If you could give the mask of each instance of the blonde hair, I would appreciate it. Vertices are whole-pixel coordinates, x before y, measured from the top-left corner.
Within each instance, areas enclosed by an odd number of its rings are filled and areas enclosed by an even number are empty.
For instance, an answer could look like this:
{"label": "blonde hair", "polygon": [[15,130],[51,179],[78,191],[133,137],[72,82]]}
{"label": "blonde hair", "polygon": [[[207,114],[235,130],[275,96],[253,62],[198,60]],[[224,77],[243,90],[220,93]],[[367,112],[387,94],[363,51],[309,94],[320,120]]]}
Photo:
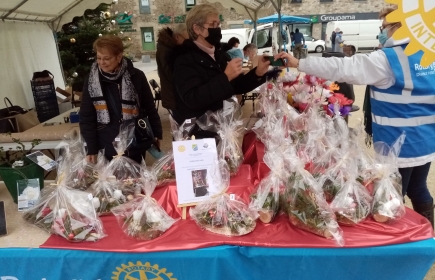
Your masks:
{"label": "blonde hair", "polygon": [[[389,6],[391,7],[386,7],[381,10],[379,16],[380,19],[385,20],[386,20],[387,15],[388,15],[393,12],[397,10],[397,6]],[[398,25],[400,28],[401,24],[400,22],[392,22],[387,24],[389,25],[387,26]]]}
{"label": "blonde hair", "polygon": [[185,23],[179,23],[181,24],[177,24],[173,29],[174,34],[183,34],[186,30],[187,32],[187,27]]}
{"label": "blonde hair", "polygon": [[218,12],[217,8],[210,4],[200,4],[202,5],[197,5],[190,10],[187,15],[186,19],[186,23],[187,29],[190,39],[195,40],[199,37],[198,36],[194,31],[194,26],[195,24],[202,27],[206,22],[207,18],[211,15],[219,15],[219,10]]}
{"label": "blonde hair", "polygon": [[104,35],[106,36],[99,37],[93,44],[93,48],[95,52],[95,53],[100,49],[106,49],[111,52],[115,56],[123,53],[124,49],[123,43],[121,39],[119,37],[112,35]]}

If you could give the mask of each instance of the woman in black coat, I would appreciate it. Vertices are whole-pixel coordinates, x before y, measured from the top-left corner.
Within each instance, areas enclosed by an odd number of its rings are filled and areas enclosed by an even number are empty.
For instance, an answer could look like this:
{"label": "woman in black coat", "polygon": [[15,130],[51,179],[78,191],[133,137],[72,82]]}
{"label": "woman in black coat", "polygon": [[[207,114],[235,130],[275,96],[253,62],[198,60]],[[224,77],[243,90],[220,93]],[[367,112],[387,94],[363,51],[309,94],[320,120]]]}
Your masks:
{"label": "woman in black coat", "polygon": [[[162,128],[160,118],[154,104],[153,96],[149,85],[144,73],[138,69],[134,68],[131,61],[123,57],[123,44],[121,38],[114,36],[102,36],[94,42],[94,49],[97,54],[97,61],[92,65],[89,77],[85,80],[80,111],[80,131],[87,145],[87,162],[96,162],[98,150],[105,149],[105,156],[110,160],[117,154],[112,143],[119,132],[120,125],[123,121],[136,118],[141,110],[148,118],[154,134],[157,146],[162,138]],[[126,156],[140,163],[146,152],[146,148],[141,149],[127,149]]]}
{"label": "woman in black coat", "polygon": [[218,49],[222,37],[218,10],[208,3],[196,6],[188,12],[186,23],[190,39],[184,41],[179,50],[174,66],[174,85],[177,99],[176,108],[173,113],[174,119],[180,124],[187,119],[201,116],[208,110],[215,111],[223,108],[223,101],[234,95],[244,94],[254,89],[265,82],[265,75],[270,64],[269,60],[264,58],[260,59],[257,67],[246,74],[242,74],[242,59],[238,58],[229,61],[227,55]]}

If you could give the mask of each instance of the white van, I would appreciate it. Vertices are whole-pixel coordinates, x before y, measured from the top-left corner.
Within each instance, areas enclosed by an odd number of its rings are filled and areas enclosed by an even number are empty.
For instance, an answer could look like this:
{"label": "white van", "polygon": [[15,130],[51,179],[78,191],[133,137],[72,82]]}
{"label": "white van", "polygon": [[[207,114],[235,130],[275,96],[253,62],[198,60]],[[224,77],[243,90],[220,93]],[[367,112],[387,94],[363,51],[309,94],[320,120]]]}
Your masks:
{"label": "white van", "polygon": [[248,44],[249,35],[250,29],[246,28],[241,28],[239,29],[232,29],[222,30],[222,36],[221,43],[226,43],[228,42],[230,38],[235,37],[239,39],[240,43],[238,48],[241,49]]}
{"label": "white van", "polygon": [[[257,54],[261,55],[265,53],[272,55],[278,51],[278,45],[279,47],[278,41],[279,27],[271,23],[261,25],[257,27],[257,42],[255,42],[255,34],[254,29],[250,29],[249,38],[248,42],[251,43],[256,44],[258,48]],[[283,34],[285,34],[282,39],[282,40],[286,39],[286,50],[289,51],[291,46],[290,37],[289,31],[287,26],[283,26]]]}
{"label": "white van", "polygon": [[382,26],[382,20],[356,20],[352,21],[332,21],[327,23],[326,34],[326,39],[328,42],[328,46],[331,47],[331,43],[330,38],[334,30],[338,28],[343,32],[343,36],[344,44],[348,45],[352,45],[355,47],[355,51],[373,50],[374,48],[378,47],[379,43],[377,37],[380,32],[380,26]]}

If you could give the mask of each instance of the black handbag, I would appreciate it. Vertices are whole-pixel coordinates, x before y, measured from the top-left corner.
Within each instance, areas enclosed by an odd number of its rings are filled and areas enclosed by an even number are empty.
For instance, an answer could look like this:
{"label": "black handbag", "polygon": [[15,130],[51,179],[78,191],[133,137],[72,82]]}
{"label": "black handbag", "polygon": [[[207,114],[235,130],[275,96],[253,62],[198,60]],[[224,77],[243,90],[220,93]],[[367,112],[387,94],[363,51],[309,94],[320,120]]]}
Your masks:
{"label": "black handbag", "polygon": [[120,120],[123,120],[123,125],[127,125],[130,123],[134,123],[135,127],[135,137],[132,142],[128,148],[128,150],[140,150],[147,151],[155,141],[155,137],[152,128],[148,119],[143,109],[141,109],[137,93],[136,96],[136,103],[139,110],[139,115],[135,118],[128,120],[124,120],[117,109],[118,107],[113,97],[113,92],[109,92],[107,95],[111,106],[115,108],[115,112]]}
{"label": "black handbag", "polygon": [[6,97],[5,96],[4,101],[6,108],[0,109],[0,133],[13,133],[18,132],[17,126],[16,125],[17,123],[15,119],[9,117],[12,117],[16,115],[23,114],[27,113],[28,111],[19,106],[15,105],[13,105],[11,101]]}

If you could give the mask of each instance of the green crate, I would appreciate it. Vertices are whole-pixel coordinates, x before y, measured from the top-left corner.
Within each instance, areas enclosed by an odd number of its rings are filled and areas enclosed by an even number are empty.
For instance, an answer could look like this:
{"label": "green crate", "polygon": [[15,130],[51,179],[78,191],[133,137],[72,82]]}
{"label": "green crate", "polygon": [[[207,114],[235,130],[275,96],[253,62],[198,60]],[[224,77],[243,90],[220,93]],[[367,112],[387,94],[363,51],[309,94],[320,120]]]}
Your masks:
{"label": "green crate", "polygon": [[11,167],[6,164],[0,165],[0,175],[13,199],[14,203],[17,203],[18,196],[17,191],[17,180],[28,179],[37,179],[38,177],[41,189],[43,188],[44,184],[44,170],[39,166],[26,158],[24,161],[26,165],[22,167],[18,167],[14,168]]}

